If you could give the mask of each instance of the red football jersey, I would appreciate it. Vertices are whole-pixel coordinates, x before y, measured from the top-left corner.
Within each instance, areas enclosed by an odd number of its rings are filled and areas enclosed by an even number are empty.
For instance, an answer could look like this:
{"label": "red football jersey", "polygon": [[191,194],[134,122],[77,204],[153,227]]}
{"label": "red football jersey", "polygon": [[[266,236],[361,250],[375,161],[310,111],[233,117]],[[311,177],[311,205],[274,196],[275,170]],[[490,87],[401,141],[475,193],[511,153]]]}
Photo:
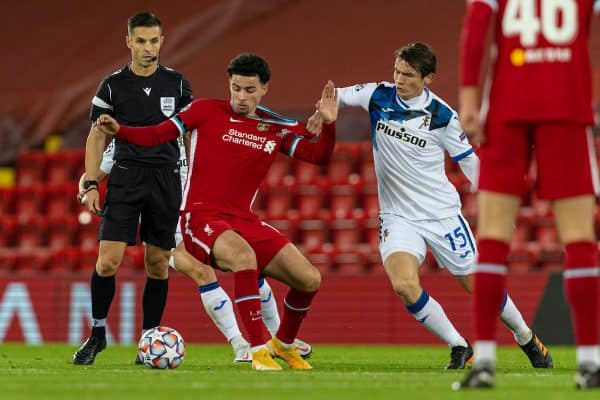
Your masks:
{"label": "red football jersey", "polygon": [[255,117],[246,117],[236,113],[227,100],[200,99],[193,102],[173,117],[157,125],[138,127],[121,125],[115,136],[138,146],[154,146],[174,139],[188,131],[192,131],[189,168],[183,195],[182,210],[199,210],[224,213],[242,217],[251,215],[251,205],[259,185],[270,167],[278,151],[298,159],[318,164],[327,164],[335,146],[335,123],[325,124],[319,137],[315,137],[308,132],[303,124],[275,113],[264,106],[258,105]]}
{"label": "red football jersey", "polygon": [[181,111],[178,116],[188,130],[192,131],[190,151],[190,163],[183,195],[182,210],[198,210],[215,211],[238,216],[248,216],[251,212],[251,205],[260,184],[266,174],[278,152],[311,162],[324,164],[329,161],[335,142],[335,124],[325,125],[322,134],[318,140],[307,132],[304,125],[296,121],[281,117],[265,107],[259,106],[256,118],[238,115],[232,108],[229,101],[205,99],[193,101],[188,108]]}
{"label": "red football jersey", "polygon": [[591,15],[600,8],[600,0],[473,0],[468,9],[463,26],[461,46],[461,85],[477,85],[487,27],[494,12],[496,22],[493,40],[494,44],[491,86],[484,96],[484,109],[487,108],[487,119],[497,121],[531,121],[564,120],[593,125],[591,64],[588,47]]}

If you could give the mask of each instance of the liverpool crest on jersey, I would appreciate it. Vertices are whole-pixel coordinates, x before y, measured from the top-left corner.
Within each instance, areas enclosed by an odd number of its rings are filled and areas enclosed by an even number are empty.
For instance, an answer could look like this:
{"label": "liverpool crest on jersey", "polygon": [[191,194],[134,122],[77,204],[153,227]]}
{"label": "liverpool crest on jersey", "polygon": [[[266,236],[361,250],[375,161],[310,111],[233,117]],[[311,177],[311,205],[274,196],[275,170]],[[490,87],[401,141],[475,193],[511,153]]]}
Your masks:
{"label": "liverpool crest on jersey", "polygon": [[161,97],[160,100],[160,105],[162,113],[167,117],[169,117],[174,113],[175,109],[175,98],[173,97]]}
{"label": "liverpool crest on jersey", "polygon": [[260,122],[257,125],[257,129],[262,132],[268,131],[268,130],[270,126],[268,123]]}

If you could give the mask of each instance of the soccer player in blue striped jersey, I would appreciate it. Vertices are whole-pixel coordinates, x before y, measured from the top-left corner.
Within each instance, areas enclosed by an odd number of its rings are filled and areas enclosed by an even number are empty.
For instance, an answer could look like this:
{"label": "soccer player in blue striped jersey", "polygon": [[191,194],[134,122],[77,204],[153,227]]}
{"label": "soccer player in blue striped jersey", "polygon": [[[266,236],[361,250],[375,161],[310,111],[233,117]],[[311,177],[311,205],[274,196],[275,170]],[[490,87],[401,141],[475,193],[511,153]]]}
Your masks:
{"label": "soccer player in blue striped jersey", "polygon": [[[360,107],[369,113],[375,168],[377,176],[381,226],[379,247],[385,270],[395,291],[416,320],[451,347],[451,359],[446,369],[462,369],[473,355],[473,350],[467,341],[456,329],[446,315],[441,305],[420,285],[419,268],[425,259],[427,248],[431,250],[440,266],[454,275],[465,290],[471,292],[471,276],[476,256],[475,242],[468,223],[461,214],[461,202],[456,189],[447,178],[444,166],[445,151],[456,162],[475,188],[479,161],[460,126],[457,113],[446,103],[427,87],[433,80],[436,70],[436,55],[427,44],[414,43],[397,50],[394,55],[393,82],[367,83],[337,89],[340,106]],[[552,368],[550,356],[531,330],[509,296],[505,293],[499,317],[511,330],[534,367]],[[318,124],[318,113],[311,117]]]}

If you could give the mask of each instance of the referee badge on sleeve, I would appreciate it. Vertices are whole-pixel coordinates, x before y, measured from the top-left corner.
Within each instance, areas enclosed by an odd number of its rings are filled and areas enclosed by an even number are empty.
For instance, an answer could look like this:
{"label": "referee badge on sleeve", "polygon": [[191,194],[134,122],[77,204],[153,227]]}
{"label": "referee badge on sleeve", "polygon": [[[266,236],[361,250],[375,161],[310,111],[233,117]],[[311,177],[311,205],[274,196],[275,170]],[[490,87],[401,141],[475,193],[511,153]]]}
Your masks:
{"label": "referee badge on sleeve", "polygon": [[167,117],[169,117],[174,113],[175,109],[175,98],[173,97],[161,97],[160,100],[160,105],[162,113]]}

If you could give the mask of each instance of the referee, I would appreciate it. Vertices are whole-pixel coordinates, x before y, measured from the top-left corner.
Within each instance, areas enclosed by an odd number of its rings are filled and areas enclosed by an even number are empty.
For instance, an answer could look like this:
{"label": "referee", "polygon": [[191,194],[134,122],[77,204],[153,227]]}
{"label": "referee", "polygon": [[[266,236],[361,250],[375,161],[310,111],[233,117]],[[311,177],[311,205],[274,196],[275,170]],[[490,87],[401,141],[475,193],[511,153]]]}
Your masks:
{"label": "referee", "polygon": [[105,136],[94,128],[93,123],[102,112],[111,115],[120,123],[135,126],[153,125],[166,120],[193,101],[190,83],[181,73],[158,64],[160,49],[164,39],[160,19],[151,13],[143,12],[129,18],[126,43],[131,52],[131,62],[102,81],[92,101],[90,116],[92,125],[86,141],[85,174],[81,189],[85,192],[84,202],[90,210],[102,216],[99,238],[99,254],[91,280],[92,324],[91,335],[73,356],[73,364],[92,365],[97,354],[106,347],[106,320],[115,291],[115,275],[123,257],[127,245],[134,245],[139,224],[140,240],[145,243],[145,266],[147,278],[142,301],[144,330],[160,325],[167,297],[169,260],[171,248],[175,247],[174,235],[178,219],[178,211],[181,201],[181,187],[178,166],[180,151],[176,140],[153,147],[140,147],[115,139],[114,166],[109,177],[104,210],[99,209],[98,180],[102,178],[100,164],[105,145]]}

